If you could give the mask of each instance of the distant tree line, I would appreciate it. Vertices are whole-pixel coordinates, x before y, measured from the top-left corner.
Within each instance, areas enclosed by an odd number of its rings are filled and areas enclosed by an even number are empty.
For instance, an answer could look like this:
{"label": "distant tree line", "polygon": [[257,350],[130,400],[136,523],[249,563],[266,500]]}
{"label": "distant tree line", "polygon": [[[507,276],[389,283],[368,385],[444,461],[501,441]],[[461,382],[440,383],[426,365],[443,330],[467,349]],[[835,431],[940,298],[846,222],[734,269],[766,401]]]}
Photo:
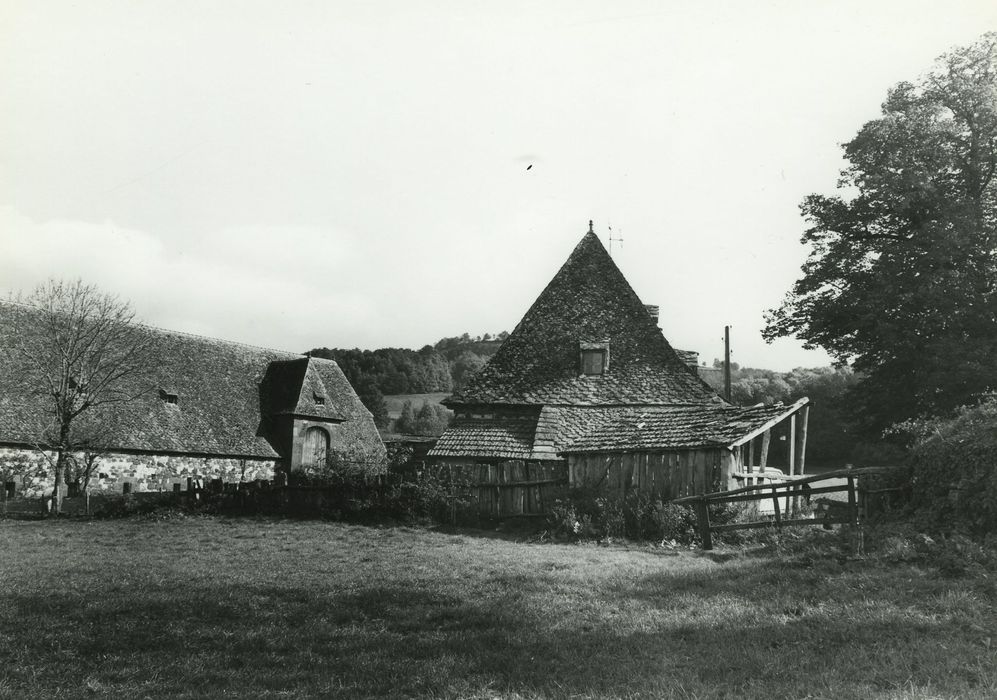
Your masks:
{"label": "distant tree line", "polygon": [[337,362],[365,406],[372,412],[376,424],[380,427],[387,427],[389,420],[383,396],[388,395],[451,392],[467,382],[495,352],[509,333],[503,332],[494,336],[488,333],[480,336],[472,336],[466,333],[459,336],[443,338],[433,345],[426,345],[418,350],[399,348],[385,348],[374,350],[331,348],[316,348],[308,352],[311,356],[333,360]]}

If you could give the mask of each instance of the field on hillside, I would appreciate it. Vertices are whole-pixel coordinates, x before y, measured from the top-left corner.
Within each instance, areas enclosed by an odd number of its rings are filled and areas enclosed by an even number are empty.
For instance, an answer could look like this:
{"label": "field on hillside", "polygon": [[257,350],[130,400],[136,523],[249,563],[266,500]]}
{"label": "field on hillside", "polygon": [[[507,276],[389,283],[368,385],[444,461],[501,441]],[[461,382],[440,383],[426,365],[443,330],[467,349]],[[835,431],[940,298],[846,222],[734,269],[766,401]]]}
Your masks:
{"label": "field on hillside", "polygon": [[197,517],[160,521],[0,521],[0,697],[152,697],[713,698],[893,698],[994,697],[997,693],[997,582],[994,571],[956,570],[883,558],[850,559],[836,554],[829,534],[824,547],[765,548],[707,553],[661,548],[519,543],[477,531],[450,533],[400,527],[364,527],[322,522]]}
{"label": "field on hillside", "polygon": [[413,409],[417,411],[425,401],[431,404],[440,404],[441,401],[450,395],[450,392],[438,392],[436,393],[388,395],[384,397],[385,403],[387,407],[389,418],[396,419],[400,416],[405,400],[412,401]]}

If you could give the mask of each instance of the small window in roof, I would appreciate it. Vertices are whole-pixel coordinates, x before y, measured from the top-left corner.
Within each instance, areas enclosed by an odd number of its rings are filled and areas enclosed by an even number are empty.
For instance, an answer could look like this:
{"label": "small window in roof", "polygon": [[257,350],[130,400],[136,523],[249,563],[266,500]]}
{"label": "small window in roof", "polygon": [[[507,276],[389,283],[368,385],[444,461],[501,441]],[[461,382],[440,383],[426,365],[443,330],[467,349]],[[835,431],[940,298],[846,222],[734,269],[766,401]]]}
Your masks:
{"label": "small window in roof", "polygon": [[313,394],[313,400],[316,405],[325,405],[326,401],[325,397],[317,394]]}
{"label": "small window in roof", "polygon": [[586,375],[600,375],[604,373],[605,367],[605,352],[601,350],[582,350],[582,373]]}
{"label": "small window in roof", "polygon": [[580,370],[583,375],[602,375],[608,370],[609,364],[609,341],[591,342],[584,341],[580,343]]}
{"label": "small window in roof", "polygon": [[159,390],[159,395],[161,399],[164,403],[171,404],[175,405],[178,404],[178,394],[162,389]]}

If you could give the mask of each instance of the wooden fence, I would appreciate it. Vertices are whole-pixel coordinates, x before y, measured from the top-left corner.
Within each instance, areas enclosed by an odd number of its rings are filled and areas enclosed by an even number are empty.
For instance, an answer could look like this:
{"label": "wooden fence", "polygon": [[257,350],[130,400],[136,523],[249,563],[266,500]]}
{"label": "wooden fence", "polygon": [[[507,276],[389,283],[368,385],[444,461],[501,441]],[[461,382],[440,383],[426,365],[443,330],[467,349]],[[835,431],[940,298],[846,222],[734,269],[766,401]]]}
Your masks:
{"label": "wooden fence", "polygon": [[448,467],[452,470],[458,470],[470,489],[470,497],[475,502],[479,514],[488,517],[500,517],[545,514],[561,489],[568,484],[567,467],[563,463],[510,461],[491,464],[482,464]]}
{"label": "wooden fence", "polygon": [[[357,477],[330,484],[318,485],[288,484],[285,474],[279,472],[272,482],[223,483],[221,479],[188,479],[185,490],[177,483],[170,492],[133,492],[128,482],[118,494],[101,493],[92,495],[94,510],[101,511],[129,496],[133,502],[195,506],[208,498],[218,508],[249,512],[272,512],[308,516],[354,507],[355,503],[364,503],[374,511],[383,506],[391,490],[406,482],[418,487],[431,473],[439,479],[434,488],[441,488],[449,512],[438,516],[456,520],[458,506],[487,518],[544,515],[567,484],[567,466],[563,463],[506,461],[492,464],[456,464],[437,466],[427,471]],[[49,513],[51,497],[10,498],[6,487],[0,495],[0,516],[37,517]],[[91,493],[76,498],[68,497],[63,501],[63,513],[69,515],[91,514]]]}
{"label": "wooden fence", "polygon": [[[704,549],[712,549],[712,534],[716,532],[765,527],[777,527],[807,525],[847,524],[857,528],[868,500],[872,495],[903,491],[902,487],[870,488],[859,487],[863,477],[883,476],[901,468],[895,467],[867,467],[858,469],[845,469],[807,477],[790,478],[780,483],[756,484],[737,489],[675,499],[674,504],[692,504],[696,510],[697,526]],[[771,501],[774,519],[716,525],[710,523],[709,506],[717,504]],[[810,501],[813,496],[822,493],[847,493],[847,504],[828,508],[818,517],[796,517],[800,498]],[[821,486],[810,486],[830,479],[844,479],[846,483]]]}

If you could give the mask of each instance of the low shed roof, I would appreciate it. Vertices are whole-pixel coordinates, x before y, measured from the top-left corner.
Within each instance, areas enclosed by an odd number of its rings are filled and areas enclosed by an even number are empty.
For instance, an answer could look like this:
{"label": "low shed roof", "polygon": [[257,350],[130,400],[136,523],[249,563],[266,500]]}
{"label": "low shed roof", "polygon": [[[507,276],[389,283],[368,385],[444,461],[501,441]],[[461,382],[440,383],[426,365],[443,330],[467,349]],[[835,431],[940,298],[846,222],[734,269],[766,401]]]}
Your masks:
{"label": "low shed roof", "polygon": [[457,420],[439,439],[433,449],[429,451],[429,456],[510,459],[528,459],[532,458],[534,438],[537,424],[535,415],[526,417],[484,418],[466,418]]}
{"label": "low shed roof", "polygon": [[616,407],[545,406],[538,414],[457,418],[430,452],[429,456],[510,459],[554,459],[567,454],[678,450],[712,447],[732,448],[787,418],[802,407],[807,400],[803,399],[795,404],[747,407],[735,407],[724,405],[665,407],[658,406]]}
{"label": "low shed roof", "polygon": [[748,407],[718,406],[708,407],[652,407],[611,409],[612,413],[569,445],[559,450],[562,454],[622,452],[657,450],[691,449],[707,447],[719,447],[730,448],[743,443],[755,435],[789,417],[807,403],[806,398],[788,406],[782,404]]}

